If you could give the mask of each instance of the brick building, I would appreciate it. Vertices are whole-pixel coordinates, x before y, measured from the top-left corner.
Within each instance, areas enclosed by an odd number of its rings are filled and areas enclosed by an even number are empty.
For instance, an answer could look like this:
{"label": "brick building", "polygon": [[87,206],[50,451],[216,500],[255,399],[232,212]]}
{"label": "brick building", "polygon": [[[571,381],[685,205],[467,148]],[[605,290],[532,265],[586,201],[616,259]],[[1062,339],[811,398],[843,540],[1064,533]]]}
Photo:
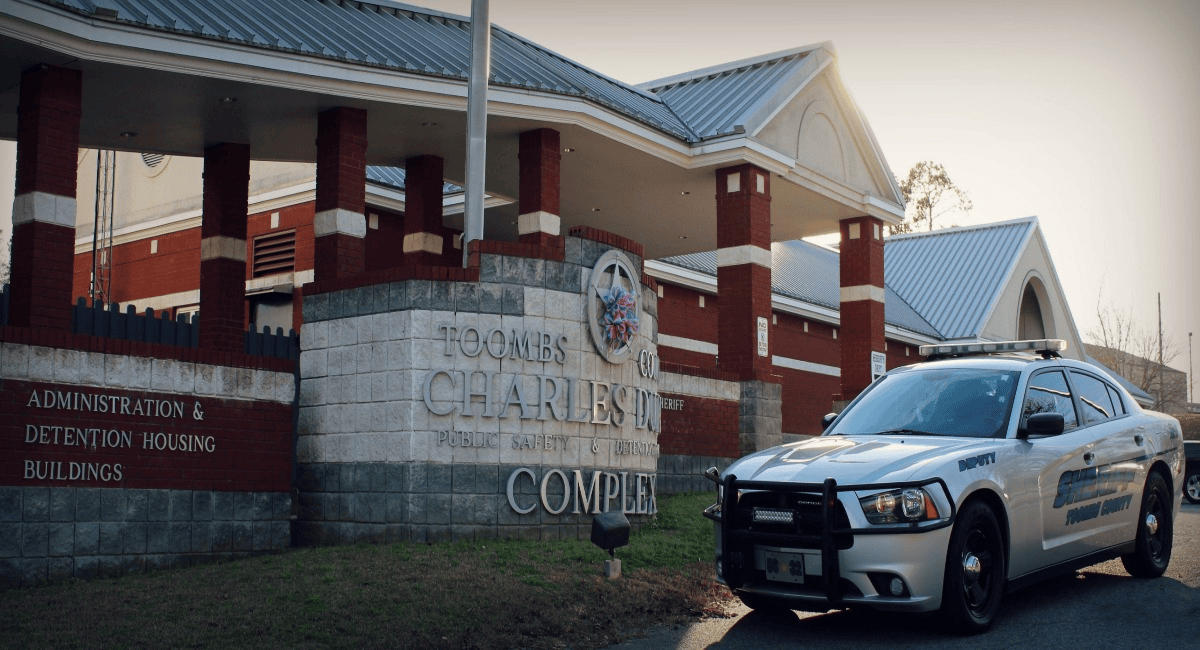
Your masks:
{"label": "brick building", "polygon": [[[288,0],[272,3],[197,1],[186,8],[163,0],[15,0],[0,10],[1,137],[18,141],[12,280],[0,329],[0,540],[0,580],[7,583],[112,573],[301,544],[378,540],[586,536],[592,514],[619,508],[637,522],[655,513],[655,494],[702,487],[701,469],[817,430],[817,417],[861,392],[880,368],[910,362],[919,343],[1042,335],[1079,340],[1034,219],[883,240],[883,228],[903,218],[902,195],[866,122],[844,89],[831,43],[803,47],[634,86],[605,77],[498,27],[493,28],[484,235],[461,248],[469,20],[391,3]],[[249,326],[299,326],[298,356],[267,354]],[[800,241],[833,231],[842,234],[838,253]],[[100,299],[173,319],[101,311]]]}

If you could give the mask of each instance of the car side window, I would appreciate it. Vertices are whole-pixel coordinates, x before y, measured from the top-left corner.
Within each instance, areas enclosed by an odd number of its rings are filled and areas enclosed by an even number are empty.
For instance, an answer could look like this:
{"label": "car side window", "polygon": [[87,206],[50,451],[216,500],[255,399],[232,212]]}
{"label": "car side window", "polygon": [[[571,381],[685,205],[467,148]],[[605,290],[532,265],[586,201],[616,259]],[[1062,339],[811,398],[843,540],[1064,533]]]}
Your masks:
{"label": "car side window", "polygon": [[1040,373],[1031,378],[1027,391],[1022,412],[1023,418],[1038,413],[1049,412],[1062,414],[1064,419],[1064,431],[1069,431],[1078,427],[1078,420],[1070,390],[1063,373],[1057,370]]}
{"label": "car side window", "polygon": [[1106,384],[1106,387],[1112,400],[1114,407],[1114,417],[1118,417],[1127,413],[1122,399],[1116,388]]}
{"label": "car side window", "polygon": [[1071,375],[1072,381],[1078,391],[1085,424],[1097,423],[1114,417],[1116,413],[1110,394],[1105,383],[1093,376],[1072,370]]}

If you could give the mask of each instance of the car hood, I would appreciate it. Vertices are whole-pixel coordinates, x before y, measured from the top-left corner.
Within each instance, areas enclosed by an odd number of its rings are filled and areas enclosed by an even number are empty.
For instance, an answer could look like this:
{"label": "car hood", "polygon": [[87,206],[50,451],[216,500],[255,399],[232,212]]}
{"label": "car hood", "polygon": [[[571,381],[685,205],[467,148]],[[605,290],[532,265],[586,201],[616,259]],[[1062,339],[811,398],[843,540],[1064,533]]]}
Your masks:
{"label": "car hood", "polygon": [[722,475],[733,474],[740,480],[817,483],[832,477],[840,484],[872,483],[882,481],[897,481],[916,480],[937,476],[936,469],[941,463],[982,453],[999,445],[1002,441],[994,439],[949,438],[925,436],[837,436],[819,437],[762,451],[736,461]]}

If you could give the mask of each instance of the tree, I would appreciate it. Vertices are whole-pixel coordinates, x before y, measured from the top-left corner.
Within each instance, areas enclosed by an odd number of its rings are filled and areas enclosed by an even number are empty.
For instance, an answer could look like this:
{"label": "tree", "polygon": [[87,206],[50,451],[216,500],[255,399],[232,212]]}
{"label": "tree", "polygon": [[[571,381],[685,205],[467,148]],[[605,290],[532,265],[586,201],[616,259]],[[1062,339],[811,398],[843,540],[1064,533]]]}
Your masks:
{"label": "tree", "polygon": [[1138,328],[1130,311],[1122,313],[1110,307],[1102,307],[1098,300],[1097,309],[1098,324],[1085,334],[1090,341],[1087,351],[1093,358],[1152,397],[1155,402],[1151,409],[1166,412],[1183,412],[1186,408],[1186,374],[1167,366],[1179,356],[1179,347],[1174,341],[1164,336],[1160,355],[1158,332]]}
{"label": "tree", "polygon": [[899,186],[906,204],[906,219],[899,224],[889,227],[889,234],[899,234],[917,231],[923,223],[928,231],[932,231],[935,219],[951,211],[961,212],[965,215],[972,209],[973,205],[966,192],[953,183],[941,164],[930,161],[922,161],[915,164],[910,170],[906,178],[900,182]]}

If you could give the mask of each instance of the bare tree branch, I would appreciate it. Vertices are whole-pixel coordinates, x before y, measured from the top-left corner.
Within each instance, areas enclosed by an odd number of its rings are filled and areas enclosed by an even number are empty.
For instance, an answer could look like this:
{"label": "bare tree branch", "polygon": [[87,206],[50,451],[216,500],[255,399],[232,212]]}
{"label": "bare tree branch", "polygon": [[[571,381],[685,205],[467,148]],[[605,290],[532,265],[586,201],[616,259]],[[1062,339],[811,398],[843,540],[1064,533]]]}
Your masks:
{"label": "bare tree branch", "polygon": [[1098,298],[1096,310],[1097,324],[1084,335],[1091,342],[1088,350],[1092,357],[1152,397],[1155,402],[1152,409],[1167,412],[1183,412],[1187,408],[1186,373],[1167,367],[1180,355],[1180,346],[1173,340],[1164,335],[1161,363],[1159,362],[1158,332],[1137,328],[1131,311],[1121,312],[1102,304]]}

